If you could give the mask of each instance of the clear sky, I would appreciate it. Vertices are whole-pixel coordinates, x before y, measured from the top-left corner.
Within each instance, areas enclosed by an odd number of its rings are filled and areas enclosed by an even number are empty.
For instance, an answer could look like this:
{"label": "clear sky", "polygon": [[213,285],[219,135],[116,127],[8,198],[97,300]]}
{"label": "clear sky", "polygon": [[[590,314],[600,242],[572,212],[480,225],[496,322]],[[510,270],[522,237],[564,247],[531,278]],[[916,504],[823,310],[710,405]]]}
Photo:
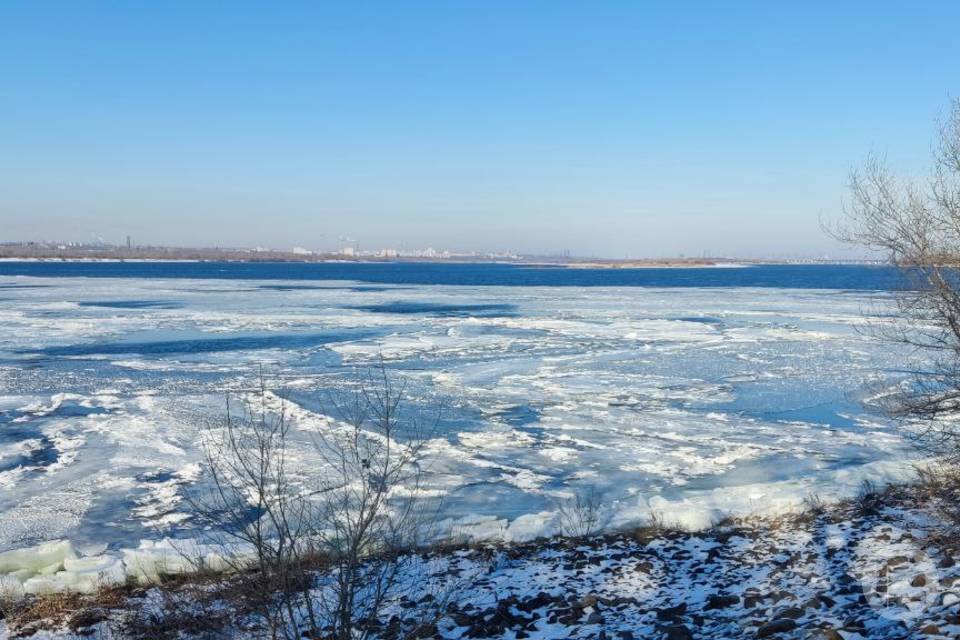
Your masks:
{"label": "clear sky", "polygon": [[937,118],[960,91],[960,2],[657,2],[476,1],[304,2],[3,1],[0,5],[0,239],[122,240],[129,233],[137,243],[331,248],[352,237],[364,248],[429,246],[473,250],[561,251],[610,257],[721,254],[747,256],[830,253],[836,248],[820,231],[819,218],[835,216],[843,205],[848,169],[871,151],[881,151],[908,174],[925,169]]}

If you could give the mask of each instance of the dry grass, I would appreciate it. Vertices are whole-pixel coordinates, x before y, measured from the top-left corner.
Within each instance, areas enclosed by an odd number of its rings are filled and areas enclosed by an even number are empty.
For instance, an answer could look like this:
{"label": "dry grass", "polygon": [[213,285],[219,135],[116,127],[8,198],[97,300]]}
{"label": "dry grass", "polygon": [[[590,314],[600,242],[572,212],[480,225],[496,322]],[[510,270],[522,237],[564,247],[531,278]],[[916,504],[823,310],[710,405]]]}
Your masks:
{"label": "dry grass", "polygon": [[960,470],[954,466],[937,466],[918,469],[918,480],[914,487],[915,495],[913,499],[929,508],[942,522],[943,526],[931,533],[931,541],[950,555],[960,555]]}
{"label": "dry grass", "polygon": [[11,638],[24,638],[29,637],[40,631],[67,628],[74,632],[79,633],[109,619],[112,613],[125,609],[131,596],[131,588],[124,586],[101,589],[97,594],[91,595],[69,594],[53,594],[41,596],[29,596],[14,600],[7,600],[0,602],[0,610],[11,632]]}
{"label": "dry grass", "polygon": [[130,606],[110,621],[110,629],[115,636],[132,640],[175,640],[185,637],[208,640],[230,637],[227,630],[232,626],[228,607],[216,606],[216,602],[205,598],[193,599],[194,589],[189,589],[190,593],[157,589],[150,600],[131,601]]}

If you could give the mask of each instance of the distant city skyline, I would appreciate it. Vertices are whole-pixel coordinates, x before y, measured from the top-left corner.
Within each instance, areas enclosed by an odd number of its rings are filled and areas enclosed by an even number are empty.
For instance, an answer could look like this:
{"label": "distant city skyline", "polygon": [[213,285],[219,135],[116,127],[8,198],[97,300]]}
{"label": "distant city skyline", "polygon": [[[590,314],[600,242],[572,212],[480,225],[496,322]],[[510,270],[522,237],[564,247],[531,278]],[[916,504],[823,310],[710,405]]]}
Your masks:
{"label": "distant city skyline", "polygon": [[124,243],[115,243],[102,238],[91,241],[63,241],[47,239],[31,240],[0,240],[0,253],[8,254],[18,248],[25,250],[17,255],[30,257],[29,249],[41,249],[57,251],[83,250],[105,249],[117,252],[129,251],[135,253],[143,250],[184,251],[213,251],[259,253],[273,253],[327,258],[341,256],[347,258],[413,258],[442,260],[464,258],[477,258],[514,260],[544,258],[582,260],[609,260],[616,261],[669,259],[690,260],[708,259],[731,260],[741,259],[763,261],[883,261],[882,257],[849,250],[831,253],[810,253],[722,254],[707,252],[636,256],[613,256],[578,254],[569,250],[534,252],[471,250],[428,246],[418,247],[388,246],[362,249],[360,243],[342,244],[332,248],[327,247],[243,246],[221,244],[187,245],[169,245],[134,242],[129,235]]}
{"label": "distant city skyline", "polygon": [[896,168],[912,176],[926,168],[937,119],[958,87],[960,4],[952,2],[898,3],[692,3],[679,7],[644,3],[442,2],[159,4],[108,5],[13,0],[0,8],[0,241],[32,240],[138,242],[156,245],[338,249],[347,237],[369,249],[421,249],[630,258],[698,255],[760,257],[859,255],[826,237],[819,223],[841,213],[849,168],[872,151],[885,153]]}

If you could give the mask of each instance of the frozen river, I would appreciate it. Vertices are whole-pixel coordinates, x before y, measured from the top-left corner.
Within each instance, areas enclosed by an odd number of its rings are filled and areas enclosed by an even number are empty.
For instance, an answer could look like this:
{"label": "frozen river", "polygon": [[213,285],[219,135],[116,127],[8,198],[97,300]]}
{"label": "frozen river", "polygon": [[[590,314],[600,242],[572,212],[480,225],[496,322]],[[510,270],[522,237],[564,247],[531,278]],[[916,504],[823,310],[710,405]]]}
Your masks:
{"label": "frozen river", "polygon": [[[617,523],[643,520],[653,511],[689,525],[703,524],[723,513],[774,510],[814,492],[826,496],[852,492],[863,478],[888,479],[903,473],[911,453],[894,428],[862,408],[861,400],[896,379],[892,373],[902,357],[860,331],[890,273],[862,267],[774,267],[606,272],[520,269],[504,266],[441,267],[359,265],[222,265],[36,265],[0,264],[0,551],[66,537],[81,546],[104,542],[115,549],[164,535],[190,535],[191,521],[182,497],[192,483],[202,482],[197,432],[208,419],[223,414],[225,395],[250,389],[262,364],[271,387],[286,394],[297,426],[316,426],[327,392],[384,358],[389,368],[408,380],[409,407],[430,415],[439,404],[445,407],[433,442],[427,482],[432,495],[444,496],[445,512],[462,532],[520,538],[552,531],[557,501],[588,485],[600,487]],[[309,469],[309,447],[303,447],[298,461]]]}

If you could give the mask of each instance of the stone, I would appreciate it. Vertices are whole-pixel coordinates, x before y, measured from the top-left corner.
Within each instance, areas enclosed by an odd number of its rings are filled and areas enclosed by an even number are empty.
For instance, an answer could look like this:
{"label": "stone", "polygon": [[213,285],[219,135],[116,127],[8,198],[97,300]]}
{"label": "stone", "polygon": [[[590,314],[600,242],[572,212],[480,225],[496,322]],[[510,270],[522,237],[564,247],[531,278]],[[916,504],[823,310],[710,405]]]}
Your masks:
{"label": "stone", "polygon": [[466,614],[460,613],[455,613],[450,616],[458,627],[468,627],[472,625],[474,618]]}
{"label": "stone", "polygon": [[938,626],[934,624],[929,624],[920,629],[920,633],[927,635],[940,635],[940,630]]}
{"label": "stone", "polygon": [[664,631],[664,640],[693,640],[692,632],[684,625],[674,625],[666,628]]}
{"label": "stone", "polygon": [[899,555],[900,556],[895,556],[887,560],[886,565],[889,567],[895,567],[906,563],[910,560],[907,556]]}
{"label": "stone", "polygon": [[795,621],[791,619],[774,619],[761,626],[757,631],[757,638],[765,638],[773,636],[780,633],[786,633],[794,630],[797,625]]}
{"label": "stone", "polygon": [[790,607],[781,610],[776,613],[776,618],[781,619],[792,619],[794,620],[798,619],[804,615],[804,610],[798,607]]}
{"label": "stone", "polygon": [[926,578],[923,574],[919,574],[914,577],[910,583],[912,587],[922,587],[926,586],[927,582]]}
{"label": "stone", "polygon": [[516,608],[526,613],[531,613],[536,610],[549,605],[553,600],[546,592],[540,591],[535,597],[516,604]]}
{"label": "stone", "polygon": [[664,621],[674,620],[684,615],[687,610],[687,604],[684,602],[672,607],[663,608],[657,611],[657,620]]}
{"label": "stone", "polygon": [[740,597],[732,595],[721,595],[711,595],[708,599],[706,606],[703,608],[706,610],[712,610],[726,608],[736,605],[740,602]]}
{"label": "stone", "polygon": [[843,625],[843,629],[855,631],[859,632],[861,631],[865,631],[865,626],[862,620],[854,616],[852,616],[845,619]]}

